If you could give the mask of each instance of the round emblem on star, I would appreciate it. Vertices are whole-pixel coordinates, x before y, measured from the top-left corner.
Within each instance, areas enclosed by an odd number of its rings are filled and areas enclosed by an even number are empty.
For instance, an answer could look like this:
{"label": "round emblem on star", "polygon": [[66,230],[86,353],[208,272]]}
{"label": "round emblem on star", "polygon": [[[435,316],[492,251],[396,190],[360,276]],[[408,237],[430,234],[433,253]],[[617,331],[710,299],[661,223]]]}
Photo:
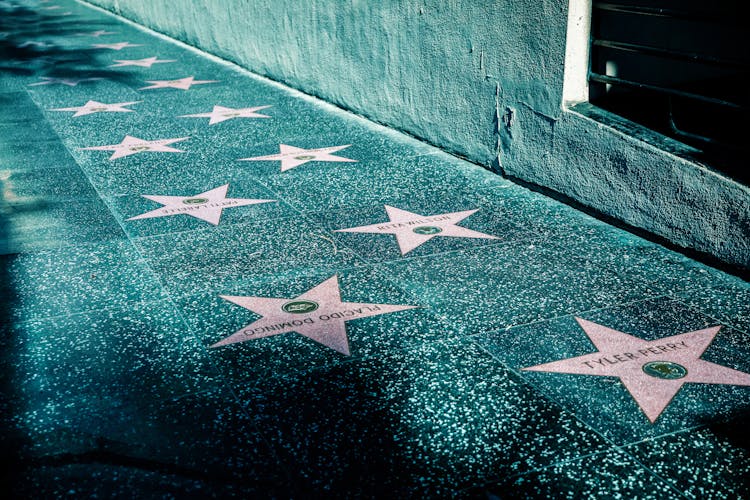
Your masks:
{"label": "round emblem on star", "polygon": [[205,203],[209,201],[207,198],[190,198],[183,200],[184,205],[185,204],[192,205],[196,205]]}
{"label": "round emblem on star", "polygon": [[422,235],[433,235],[442,232],[442,230],[440,227],[432,226],[421,226],[413,229],[414,233]]}
{"label": "round emblem on star", "polygon": [[335,232],[390,234],[395,236],[402,255],[406,254],[436,237],[498,239],[498,237],[476,231],[457,225],[460,222],[478,211],[478,209],[474,209],[456,212],[427,215],[412,212],[392,206],[385,205],[385,209],[389,219],[388,223],[379,223],[337,230]]}
{"label": "round emblem on star", "polygon": [[571,374],[617,377],[652,424],[653,424],[677,396],[683,386],[688,383],[715,384],[750,386],[750,374],[700,358],[721,329],[721,325],[650,340],[646,340],[581,318],[575,318],[596,349],[594,352],[525,368],[522,371],[551,372]]}
{"label": "round emblem on star", "polygon": [[[184,197],[169,195],[141,195],[147,199],[158,203],[163,206],[150,211],[127,219],[132,220],[146,219],[179,215],[184,215],[206,221],[213,225],[218,225],[224,209],[233,208],[263,203],[273,202],[274,200],[238,198],[230,198],[226,197],[229,183],[214,189]],[[183,206],[188,205],[189,209]]]}
{"label": "round emblem on star", "polygon": [[643,372],[650,376],[661,379],[672,380],[683,378],[688,374],[687,368],[677,363],[668,361],[654,361],[644,364],[642,367]]}
{"label": "round emblem on star", "polygon": [[309,300],[297,300],[286,303],[281,307],[284,312],[295,314],[305,314],[317,310],[319,306],[316,302]]}

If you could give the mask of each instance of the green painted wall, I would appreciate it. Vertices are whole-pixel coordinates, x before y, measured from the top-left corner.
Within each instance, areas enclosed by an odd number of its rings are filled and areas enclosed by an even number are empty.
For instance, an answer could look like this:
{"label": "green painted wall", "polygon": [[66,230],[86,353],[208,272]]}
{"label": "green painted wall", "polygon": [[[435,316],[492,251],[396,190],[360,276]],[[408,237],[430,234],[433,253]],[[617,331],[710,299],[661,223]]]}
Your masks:
{"label": "green painted wall", "polygon": [[502,0],[487,2],[472,0],[373,1],[369,0],[192,0],[184,3],[171,0],[90,0],[109,10],[259,73],[410,134],[477,163],[562,194],[586,206],[666,238],[681,246],[714,255],[729,263],[750,268],[750,190],[697,165],[670,155],[580,114],[562,109],[562,89],[567,21],[567,0]]}

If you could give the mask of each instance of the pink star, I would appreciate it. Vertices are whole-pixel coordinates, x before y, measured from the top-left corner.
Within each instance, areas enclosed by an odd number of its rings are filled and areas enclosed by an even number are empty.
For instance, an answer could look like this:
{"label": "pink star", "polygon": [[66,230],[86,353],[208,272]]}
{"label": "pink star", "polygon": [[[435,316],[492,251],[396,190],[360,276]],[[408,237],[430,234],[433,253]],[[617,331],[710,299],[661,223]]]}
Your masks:
{"label": "pink star", "polygon": [[132,44],[128,42],[118,42],[120,43],[104,44],[92,44],[92,48],[106,49],[117,50],[121,50],[124,48],[135,47],[143,46],[139,44]]}
{"label": "pink star", "polygon": [[179,215],[186,215],[206,221],[214,225],[218,225],[224,209],[277,201],[276,200],[229,198],[225,197],[230,184],[227,184],[199,194],[185,197],[180,196],[142,195],[143,197],[161,204],[162,207],[126,220],[132,220]]}
{"label": "pink star", "polygon": [[241,159],[238,161],[281,161],[281,172],[286,171],[311,161],[346,162],[356,162],[358,161],[330,154],[348,148],[350,145],[313,149],[305,149],[283,144],[280,144],[280,154]]}
{"label": "pink star", "polygon": [[235,118],[243,117],[244,118],[271,118],[267,115],[265,115],[255,112],[271,107],[270,105],[254,107],[234,109],[215,105],[211,113],[206,113],[183,115],[179,117],[210,117],[209,125],[211,125]]}
{"label": "pink star", "polygon": [[338,352],[348,356],[350,352],[346,332],[345,321],[352,320],[410,309],[418,306],[342,302],[337,275],[335,275],[304,293],[291,299],[281,298],[225,296],[221,297],[262,316],[262,317],[212,346],[212,348],[290,332],[296,332]]}
{"label": "pink star", "polygon": [[44,41],[28,40],[16,46],[19,48],[32,47],[47,48],[56,46],[52,43]]}
{"label": "pink star", "polygon": [[455,225],[479,210],[478,209],[426,216],[386,205],[385,208],[389,218],[389,222],[338,230],[334,232],[368,233],[381,234],[395,234],[402,256],[435,237],[459,237],[497,239],[497,237]]}
{"label": "pink star", "polygon": [[65,78],[41,77],[44,81],[31,84],[28,86],[36,86],[45,85],[60,84],[73,87],[83,82],[92,81],[102,80],[102,78],[94,77],[96,78],[81,78],[77,79]]}
{"label": "pink star", "polygon": [[133,110],[127,109],[124,106],[133,105],[142,102],[142,101],[107,104],[89,100],[85,105],[79,107],[61,108],[52,109],[52,111],[75,111],[73,117],[77,117],[100,112],[133,112]]}
{"label": "pink star", "polygon": [[140,139],[127,135],[120,144],[91,147],[79,148],[79,150],[114,151],[114,153],[109,159],[109,161],[123,157],[148,151],[157,152],[184,152],[184,151],[172,148],[167,145],[189,139],[188,137],[169,139],[165,139],[150,141]]}
{"label": "pink star", "polygon": [[161,63],[165,63],[176,62],[176,60],[160,60],[156,57],[147,58],[136,60],[115,60],[115,64],[110,65],[109,67],[117,67],[132,66],[145,67],[150,68],[154,64]]}
{"label": "pink star", "polygon": [[522,369],[528,371],[553,372],[618,377],[647,417],[653,424],[685,383],[728,384],[750,386],[750,374],[700,359],[700,357],[716,336],[721,326],[694,331],[650,341],[646,341],[586,320],[575,318],[597,349],[594,353]]}
{"label": "pink star", "polygon": [[103,30],[99,30],[95,31],[86,33],[77,33],[74,35],[81,36],[89,36],[99,38],[99,37],[109,35],[116,34],[116,32],[110,32]]}
{"label": "pink star", "polygon": [[219,82],[212,80],[194,80],[194,76],[186,77],[186,78],[171,80],[148,81],[145,83],[151,83],[152,85],[138,89],[143,90],[163,88],[173,88],[187,90],[193,85],[212,83]]}

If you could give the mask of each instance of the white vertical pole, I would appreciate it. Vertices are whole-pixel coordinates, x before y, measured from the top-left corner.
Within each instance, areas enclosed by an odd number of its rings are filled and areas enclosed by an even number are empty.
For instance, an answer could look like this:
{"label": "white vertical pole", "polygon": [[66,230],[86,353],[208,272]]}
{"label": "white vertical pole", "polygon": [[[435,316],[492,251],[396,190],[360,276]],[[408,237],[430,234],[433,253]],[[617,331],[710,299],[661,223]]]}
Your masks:
{"label": "white vertical pole", "polygon": [[588,101],[588,83],[587,76],[589,65],[590,40],[592,0],[570,0],[569,4],[563,88],[563,105],[568,106],[579,102]]}

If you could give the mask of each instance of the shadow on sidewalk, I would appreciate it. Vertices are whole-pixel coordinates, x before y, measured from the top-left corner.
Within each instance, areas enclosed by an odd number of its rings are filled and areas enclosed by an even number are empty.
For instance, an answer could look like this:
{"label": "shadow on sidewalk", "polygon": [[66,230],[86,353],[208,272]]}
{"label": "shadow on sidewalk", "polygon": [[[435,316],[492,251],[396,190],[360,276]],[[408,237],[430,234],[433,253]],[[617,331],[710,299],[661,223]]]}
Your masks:
{"label": "shadow on sidewalk", "polygon": [[102,52],[93,48],[81,48],[82,43],[71,44],[69,40],[87,42],[86,33],[113,27],[114,23],[81,19],[74,15],[66,16],[43,14],[22,6],[4,6],[0,1],[0,77],[15,76],[41,76],[61,78],[105,78],[121,82],[135,82],[132,75],[126,73],[102,68],[96,57]]}

